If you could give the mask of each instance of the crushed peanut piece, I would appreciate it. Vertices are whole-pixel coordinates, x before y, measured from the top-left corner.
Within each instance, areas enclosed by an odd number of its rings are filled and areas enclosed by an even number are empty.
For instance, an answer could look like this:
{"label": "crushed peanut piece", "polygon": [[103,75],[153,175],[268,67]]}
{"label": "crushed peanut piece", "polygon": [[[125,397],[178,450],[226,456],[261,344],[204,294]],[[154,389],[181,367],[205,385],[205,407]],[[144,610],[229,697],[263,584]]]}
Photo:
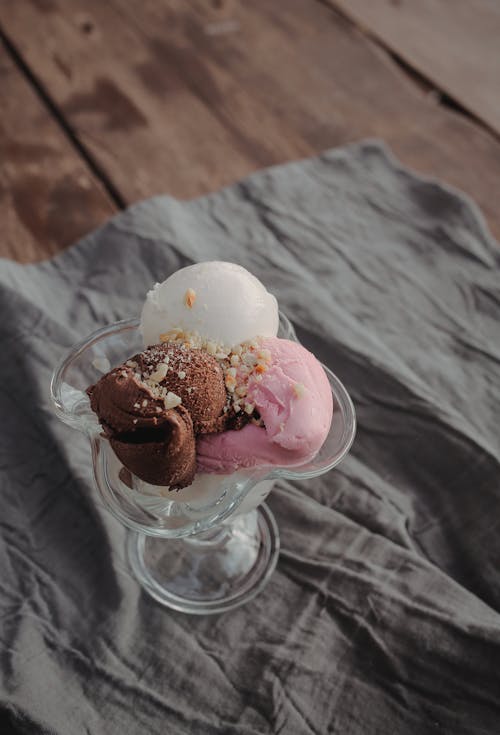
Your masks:
{"label": "crushed peanut piece", "polygon": [[252,352],[248,351],[243,356],[243,361],[246,365],[250,367],[256,364],[257,362],[257,358]]}
{"label": "crushed peanut piece", "polygon": [[236,379],[233,377],[228,375],[226,378],[225,382],[226,388],[227,388],[229,392],[234,393],[236,386]]}
{"label": "crushed peanut piece", "polygon": [[169,390],[164,398],[164,405],[167,410],[176,407],[182,403],[182,398]]}
{"label": "crushed peanut piece", "polygon": [[100,372],[105,373],[109,371],[111,367],[109,360],[105,357],[96,357],[92,362],[93,367]]}
{"label": "crushed peanut piece", "polygon": [[164,363],[159,363],[155,371],[150,375],[149,380],[154,383],[158,383],[162,381],[166,377],[169,367]]}
{"label": "crushed peanut piece", "polygon": [[293,392],[297,398],[301,398],[304,396],[305,392],[305,386],[301,383],[295,383],[292,388]]}
{"label": "crushed peanut piece", "polygon": [[160,342],[164,342],[175,341],[179,335],[183,333],[183,329],[176,327],[171,329],[167,332],[160,334]]}
{"label": "crushed peanut piece", "polygon": [[188,288],[185,294],[184,301],[186,306],[191,309],[193,306],[195,302],[196,298],[196,293],[192,288]]}

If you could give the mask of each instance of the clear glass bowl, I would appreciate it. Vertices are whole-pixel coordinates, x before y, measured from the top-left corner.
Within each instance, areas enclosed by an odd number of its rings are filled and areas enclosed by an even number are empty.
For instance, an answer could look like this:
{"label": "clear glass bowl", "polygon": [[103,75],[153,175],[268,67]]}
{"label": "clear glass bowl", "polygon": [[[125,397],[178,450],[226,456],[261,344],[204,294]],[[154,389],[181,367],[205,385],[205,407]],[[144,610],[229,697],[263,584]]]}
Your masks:
{"label": "clear glass bowl", "polygon": [[[85,391],[108,370],[122,363],[143,348],[138,319],[114,323],[97,331],[71,349],[55,369],[51,384],[52,401],[57,415],[63,422],[87,435],[91,444],[95,482],[106,508],[130,530],[127,545],[129,562],[140,583],[153,597],[166,606],[189,613],[203,614],[227,610],[246,602],[262,589],[275,568],[279,551],[279,536],[275,521],[264,501],[276,479],[302,480],[324,474],[340,462],[349,450],[354,439],[356,424],[353,404],[345,388],[336,376],[324,365],[331,387],[334,406],[334,417],[330,431],[319,453],[309,463],[292,467],[260,467],[225,475],[197,475],[192,485],[178,492],[145,483],[122,466],[102,432]],[[278,336],[297,341],[292,325],[281,312]]]}

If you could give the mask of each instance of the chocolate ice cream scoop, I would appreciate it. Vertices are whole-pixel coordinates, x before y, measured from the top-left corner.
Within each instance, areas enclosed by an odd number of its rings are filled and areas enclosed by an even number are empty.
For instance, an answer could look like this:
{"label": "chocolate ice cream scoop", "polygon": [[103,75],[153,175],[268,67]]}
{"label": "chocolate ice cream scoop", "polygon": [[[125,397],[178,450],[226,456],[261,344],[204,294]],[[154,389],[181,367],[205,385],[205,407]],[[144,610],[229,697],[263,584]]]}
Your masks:
{"label": "chocolate ice cream scoop", "polygon": [[214,357],[199,349],[192,349],[174,342],[167,342],[150,347],[129,361],[130,366],[136,364],[136,369],[154,396],[159,393],[164,396],[166,391],[178,396],[191,415],[195,434],[219,432],[224,428],[225,417],[223,411],[226,401],[226,391],[223,372],[218,362]]}
{"label": "chocolate ice cream scoop", "polygon": [[222,370],[215,358],[199,350],[172,343],[164,343],[149,348],[108,373],[87,390],[91,404],[117,456],[127,469],[150,484],[170,486],[170,489],[186,487],[193,481],[195,472],[195,434],[221,431],[225,426],[225,413],[226,393]]}
{"label": "chocolate ice cream scoop", "polygon": [[174,409],[167,410],[156,428],[141,428],[121,434],[113,434],[109,437],[110,443],[118,458],[128,470],[149,484],[167,486],[171,489],[180,489],[191,484],[195,476],[196,464],[195,440],[191,418],[187,410],[181,406]]}

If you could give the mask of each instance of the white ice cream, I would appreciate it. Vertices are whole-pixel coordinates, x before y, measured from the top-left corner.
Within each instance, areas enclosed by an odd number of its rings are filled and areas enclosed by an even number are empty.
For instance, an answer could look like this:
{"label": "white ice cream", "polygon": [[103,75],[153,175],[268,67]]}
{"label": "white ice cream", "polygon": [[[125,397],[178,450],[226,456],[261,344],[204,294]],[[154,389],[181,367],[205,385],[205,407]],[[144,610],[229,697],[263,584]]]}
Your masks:
{"label": "white ice cream", "polygon": [[148,292],[141,316],[141,326],[145,346],[160,342],[160,335],[174,328],[179,328],[185,331],[197,332],[203,337],[230,347],[258,336],[267,337],[276,336],[278,329],[278,305],[275,297],[267,291],[261,282],[244,268],[236,264],[222,261],[208,261],[189,266],[175,272],[161,284],[157,284]]}

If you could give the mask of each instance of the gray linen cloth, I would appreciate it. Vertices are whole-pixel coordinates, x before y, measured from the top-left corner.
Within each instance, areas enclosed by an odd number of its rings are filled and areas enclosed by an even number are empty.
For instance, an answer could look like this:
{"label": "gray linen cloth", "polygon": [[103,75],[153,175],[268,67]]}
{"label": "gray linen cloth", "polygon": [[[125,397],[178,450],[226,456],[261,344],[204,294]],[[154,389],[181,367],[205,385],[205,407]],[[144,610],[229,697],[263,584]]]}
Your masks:
{"label": "gray linen cloth", "polygon": [[[400,733],[500,733],[500,249],[488,233],[476,207],[463,195],[406,171],[377,142],[366,142],[258,173],[225,190],[187,203],[163,196],[137,204],[53,260],[29,266],[0,261],[1,568],[0,733],[252,735],[259,733],[362,735]],[[52,413],[48,395],[51,370],[67,348],[99,326],[137,314],[149,286],[188,263],[211,258],[238,261],[262,279],[295,324],[300,339],[346,383],[357,408],[360,429],[350,456],[333,472],[303,484],[279,482],[269,499],[281,530],[282,550],[277,570],[264,592],[244,607],[220,616],[192,617],[166,610],[143,593],[129,571],[124,556],[125,531],[101,506],[91,478],[90,451],[84,436],[61,425]]]}

